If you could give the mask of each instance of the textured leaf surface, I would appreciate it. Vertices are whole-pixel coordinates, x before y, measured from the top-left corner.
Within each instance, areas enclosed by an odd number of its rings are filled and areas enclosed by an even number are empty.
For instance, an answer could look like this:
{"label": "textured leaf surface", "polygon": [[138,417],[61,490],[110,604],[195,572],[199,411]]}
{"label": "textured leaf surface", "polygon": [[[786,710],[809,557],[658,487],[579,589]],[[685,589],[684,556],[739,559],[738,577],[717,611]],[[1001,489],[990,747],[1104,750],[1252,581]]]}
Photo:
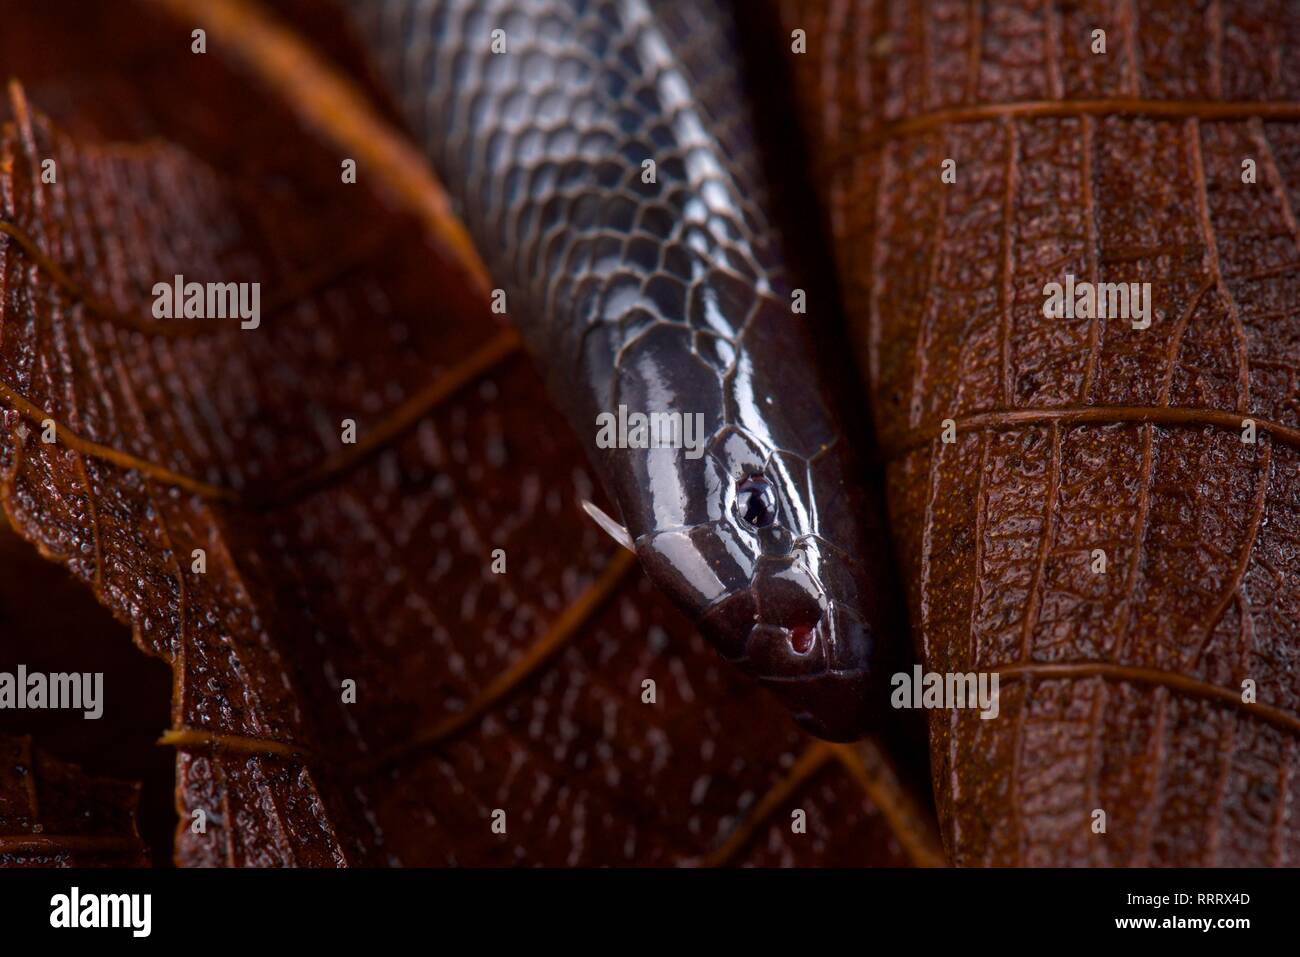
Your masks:
{"label": "textured leaf surface", "polygon": [[[1001,672],[1001,717],[987,721],[964,709],[931,713],[932,766],[946,843],[957,864],[1300,864],[1296,775],[1300,661],[1300,488],[1297,409],[1300,238],[1295,212],[1300,171],[1300,18],[1293,3],[915,3],[780,3],[783,30],[806,29],[809,54],[793,58],[816,147],[842,281],[889,466],[890,510],[921,653],[929,670]],[[1136,331],[1125,320],[1045,320],[1043,286],[1068,274],[1092,281],[1151,282],[1155,306],[1150,329]],[[957,159],[957,183],[940,184],[940,162]],[[1258,420],[1258,443],[1241,442],[1241,420]],[[1092,29],[1107,30],[1107,54],[1090,52]],[[956,443],[938,441],[942,419],[956,420]],[[1242,183],[1242,159],[1257,161],[1258,183]],[[1093,809],[1107,811],[1107,834],[1091,832]],[[1107,553],[1107,573],[1092,573],[1093,549]],[[1243,680],[1256,682],[1258,703],[1242,703]]]}
{"label": "textured leaf surface", "polygon": [[0,738],[30,738],[35,751],[79,769],[86,778],[106,778],[139,784],[139,803],[134,805],[135,824],[149,852],[139,862],[165,865],[171,858],[175,816],[173,809],[174,754],[156,745],[159,728],[169,725],[170,669],[134,645],[129,631],[98,603],[91,592],[59,566],[44,558],[0,520],[0,671],[15,676],[21,664],[29,675],[77,672],[104,676],[100,682],[102,717],[87,719],[84,708],[0,708]]}
{"label": "textured leaf surface", "polygon": [[85,776],[78,767],[58,760],[33,747],[30,738],[0,735],[0,867],[121,867],[148,864],[148,853],[136,829],[135,812],[139,797],[138,785]]}
{"label": "textured leaf surface", "polygon": [[[243,5],[207,58],[188,54],[189,26],[142,7],[137,37],[150,38],[170,85],[124,101],[70,96],[87,75],[136,60],[90,42],[123,5],[86,6],[65,39],[42,11],[31,11],[32,36],[50,38],[40,61],[0,43],[9,71],[68,107],[68,124],[87,134],[154,138],[120,147],[61,135],[15,92],[0,165],[1,396],[10,410],[0,442],[1,498],[14,527],[87,584],[175,674],[169,742],[178,749],[178,808],[184,826],[198,807],[207,813],[207,834],[177,832],[180,864],[301,864],[934,863],[938,858],[923,805],[904,788],[874,745],[842,750],[810,742],[761,691],[731,675],[582,515],[577,501],[595,494],[576,444],[546,401],[538,378],[428,229],[428,219],[387,182],[341,186],[337,135],[256,83],[258,52],[231,48],[250,21]],[[198,281],[261,281],[264,315],[259,330],[203,321],[163,329],[149,314],[151,284],[179,273]],[[808,811],[809,834],[793,836],[785,800]],[[342,419],[357,420],[358,446],[340,445]],[[57,159],[58,184],[39,183],[40,161]],[[57,421],[58,442],[40,442],[40,421]],[[506,550],[508,573],[491,574],[494,548]],[[657,681],[657,704],[640,702],[645,678]],[[191,572],[192,549],[206,550],[207,573]],[[506,810],[507,835],[490,831],[491,813]],[[341,703],[343,680],[357,682],[357,704]]]}

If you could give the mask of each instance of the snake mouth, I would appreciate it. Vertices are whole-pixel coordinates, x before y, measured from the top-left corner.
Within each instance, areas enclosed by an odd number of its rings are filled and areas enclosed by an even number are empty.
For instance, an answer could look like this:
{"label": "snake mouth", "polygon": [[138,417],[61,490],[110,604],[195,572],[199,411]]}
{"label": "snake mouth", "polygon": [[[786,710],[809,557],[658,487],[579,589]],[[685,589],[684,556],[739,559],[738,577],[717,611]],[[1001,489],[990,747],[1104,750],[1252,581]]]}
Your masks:
{"label": "snake mouth", "polygon": [[778,677],[783,678],[804,677],[828,670],[827,652],[829,631],[820,618],[808,618],[781,624],[755,622],[745,640],[745,656],[751,670],[760,677]]}
{"label": "snake mouth", "polygon": [[883,702],[887,700],[875,661],[878,651],[875,631],[860,616],[853,600],[857,592],[836,580],[829,591],[806,562],[787,560],[763,560],[754,579],[711,604],[700,618],[703,630],[717,650],[781,699],[802,727],[821,738],[839,741],[854,740],[879,723]]}
{"label": "snake mouth", "polygon": [[812,650],[814,643],[814,625],[798,625],[788,629],[787,639],[793,652],[800,656],[805,656]]}
{"label": "snake mouth", "polygon": [[778,624],[758,620],[756,604],[748,591],[741,591],[716,606],[702,622],[706,633],[728,660],[750,674],[784,703],[801,727],[820,738],[833,741],[855,741],[877,725],[887,696],[880,686],[879,674],[869,666],[874,652],[874,635],[853,613],[832,602],[817,617],[807,615]]}
{"label": "snake mouth", "polygon": [[832,602],[815,622],[801,621],[779,625],[756,623],[746,640],[747,664],[760,682],[779,697],[805,729],[824,739],[843,741],[859,738],[875,723],[874,716],[880,713],[883,697],[876,670],[871,667],[875,635],[850,611]]}

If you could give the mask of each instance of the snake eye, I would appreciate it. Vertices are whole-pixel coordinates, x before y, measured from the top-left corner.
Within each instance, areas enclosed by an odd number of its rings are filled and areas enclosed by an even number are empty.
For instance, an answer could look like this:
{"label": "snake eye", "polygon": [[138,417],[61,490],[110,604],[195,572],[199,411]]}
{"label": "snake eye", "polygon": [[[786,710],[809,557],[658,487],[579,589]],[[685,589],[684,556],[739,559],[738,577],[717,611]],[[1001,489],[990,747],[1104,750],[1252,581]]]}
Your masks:
{"label": "snake eye", "polygon": [[769,481],[762,477],[751,477],[742,481],[737,490],[736,512],[743,523],[755,528],[765,528],[774,523],[777,516],[777,504],[775,490]]}

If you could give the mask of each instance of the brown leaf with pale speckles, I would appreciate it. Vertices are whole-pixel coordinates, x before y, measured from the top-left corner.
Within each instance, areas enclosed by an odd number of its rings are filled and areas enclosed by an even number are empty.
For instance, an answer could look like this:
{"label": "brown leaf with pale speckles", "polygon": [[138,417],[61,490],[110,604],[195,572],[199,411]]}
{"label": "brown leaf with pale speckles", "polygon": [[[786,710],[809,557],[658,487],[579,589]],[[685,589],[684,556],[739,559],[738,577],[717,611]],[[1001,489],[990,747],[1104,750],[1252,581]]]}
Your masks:
{"label": "brown leaf with pale speckles", "polygon": [[[947,847],[956,864],[1300,864],[1296,782],[1300,651],[1300,423],[1297,418],[1300,131],[1300,9],[1286,2],[882,3],[781,2],[783,27],[808,31],[809,55],[793,58],[826,186],[824,199],[889,473],[891,514],[921,653],[929,670],[1001,672],[1001,717],[986,721],[962,709],[931,713],[932,767]],[[1095,282],[1151,282],[1155,305],[1149,330],[1122,320],[1044,319],[1044,285],[1070,274]],[[940,184],[943,159],[956,159],[957,183]],[[1107,29],[1107,54],[1089,51],[1096,27]],[[1257,162],[1258,182],[1242,183],[1242,159]],[[1242,442],[1242,419],[1257,421],[1258,441]],[[939,441],[942,420],[955,420],[956,442]],[[1106,811],[1106,834],[1092,832],[1095,809]],[[1258,701],[1242,702],[1245,680],[1254,681]],[[1105,552],[1107,572],[1093,572],[1094,550]]]}
{"label": "brown leaf with pale speckles", "polygon": [[[16,529],[85,583],[176,674],[167,744],[176,748],[179,864],[426,864],[937,863],[927,812],[872,744],[848,750],[812,743],[762,693],[727,670],[578,509],[595,492],[578,449],[507,328],[491,317],[429,177],[393,142],[374,140],[386,121],[351,79],[245,4],[201,4],[222,22],[207,57],[190,56],[186,4],[101,4],[5,10],[24,42],[0,42],[0,63],[18,79],[0,156],[0,399],[10,412],[0,438],[0,500]],[[151,286],[180,272],[189,280],[262,282],[262,326],[151,319]],[[293,84],[310,70],[317,93],[326,76],[356,98],[308,102]],[[358,185],[339,184],[339,161],[365,149]],[[808,835],[789,834],[789,801],[808,811]],[[40,183],[41,159],[57,160],[58,184]],[[356,420],[358,445],[340,445],[342,420]],[[643,679],[657,680],[657,704],[641,704]],[[507,811],[507,836],[489,829],[495,808]],[[126,16],[130,43],[104,42]],[[506,550],[507,574],[490,572],[495,548]],[[57,442],[39,441],[44,418],[57,422]],[[206,811],[206,834],[190,831],[191,811]],[[341,703],[341,684],[356,681],[356,704]],[[206,552],[206,573],[191,570],[194,549]],[[36,112],[48,101],[57,123]]]}

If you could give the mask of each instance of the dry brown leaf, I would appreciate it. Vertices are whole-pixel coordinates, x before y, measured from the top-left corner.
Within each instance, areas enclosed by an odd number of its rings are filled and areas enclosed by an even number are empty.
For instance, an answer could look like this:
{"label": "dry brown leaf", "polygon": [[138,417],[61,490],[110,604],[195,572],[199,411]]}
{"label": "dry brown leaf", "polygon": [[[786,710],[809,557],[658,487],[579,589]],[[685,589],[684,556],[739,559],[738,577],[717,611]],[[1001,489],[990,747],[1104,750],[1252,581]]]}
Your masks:
{"label": "dry brown leaf", "polygon": [[32,747],[31,738],[0,735],[0,867],[114,867],[146,865],[150,858],[136,828],[135,813],[139,797],[139,785],[88,777],[75,767]]}
{"label": "dry brown leaf", "polygon": [[[1300,852],[1296,789],[1300,646],[1300,429],[1297,420],[1300,237],[1295,212],[1300,171],[1300,18],[1293,3],[1033,3],[781,3],[784,28],[808,30],[809,56],[794,58],[826,187],[824,198],[889,471],[891,513],[921,652],[930,671],[1001,673],[1001,718],[956,709],[932,712],[932,766],[946,843],[956,864],[1297,864]],[[1044,319],[1044,285],[1069,273],[1092,282],[1151,282],[1155,306],[1149,330],[1124,321]],[[1108,30],[1106,55],[1090,51],[1096,27]],[[940,183],[943,159],[956,158],[956,183]],[[1243,159],[1257,161],[1258,182],[1242,183]],[[939,440],[943,419],[954,419],[956,442]],[[1244,418],[1257,422],[1258,441],[1243,443]],[[1094,833],[1095,811],[1106,812],[1106,834]],[[1244,681],[1254,681],[1258,701],[1243,701]]]}
{"label": "dry brown leaf", "polygon": [[[256,43],[190,64],[187,28],[143,8],[138,34],[179,44],[171,90],[142,91],[134,107],[77,100],[73,125],[92,134],[152,131],[149,144],[106,145],[62,137],[15,92],[0,181],[1,394],[12,413],[0,439],[1,498],[15,528],[84,581],[176,673],[170,743],[178,749],[178,861],[185,864],[608,863],[770,862],[935,863],[939,857],[925,808],[872,744],[851,752],[811,744],[763,694],[719,666],[701,641],[581,516],[577,501],[595,494],[577,448],[506,328],[497,326],[427,217],[380,181],[339,186],[339,151],[349,125],[323,130],[227,63],[261,77]],[[261,328],[242,332],[237,323],[157,328],[148,313],[152,283],[179,273],[193,280],[259,280],[267,291]],[[119,54],[83,42],[105,7],[89,5],[76,30],[31,67],[53,99],[78,84],[73,52],[111,61]],[[217,119],[239,115],[240,93],[268,98],[244,135],[252,145],[234,153]],[[809,814],[809,840],[793,839],[770,794],[797,799]],[[57,158],[58,184],[39,183],[40,160]],[[358,445],[339,445],[342,419],[357,420]],[[641,681],[658,681],[657,705],[641,704]],[[505,549],[509,573],[491,574],[492,549]],[[495,808],[507,811],[508,835],[490,831]],[[40,442],[41,421],[57,422],[57,443]],[[357,682],[357,704],[341,703],[343,679]],[[206,811],[206,834],[189,829],[193,810]],[[193,549],[205,549],[206,573],[192,572]]]}

